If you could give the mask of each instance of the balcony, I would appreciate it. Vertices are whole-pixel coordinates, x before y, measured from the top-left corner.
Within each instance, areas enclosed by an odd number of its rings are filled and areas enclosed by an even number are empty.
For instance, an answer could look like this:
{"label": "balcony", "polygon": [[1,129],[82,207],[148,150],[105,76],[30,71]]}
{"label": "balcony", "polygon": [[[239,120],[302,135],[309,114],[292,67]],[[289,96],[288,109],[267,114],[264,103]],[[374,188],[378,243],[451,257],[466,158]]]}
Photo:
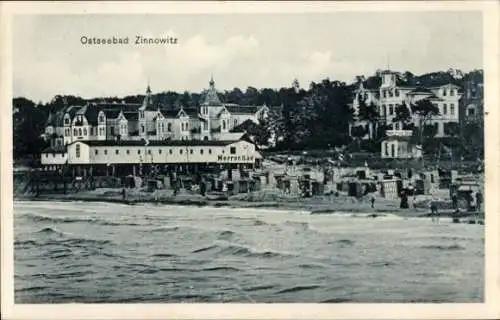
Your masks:
{"label": "balcony", "polygon": [[389,137],[411,137],[413,132],[412,130],[387,130],[385,134]]}

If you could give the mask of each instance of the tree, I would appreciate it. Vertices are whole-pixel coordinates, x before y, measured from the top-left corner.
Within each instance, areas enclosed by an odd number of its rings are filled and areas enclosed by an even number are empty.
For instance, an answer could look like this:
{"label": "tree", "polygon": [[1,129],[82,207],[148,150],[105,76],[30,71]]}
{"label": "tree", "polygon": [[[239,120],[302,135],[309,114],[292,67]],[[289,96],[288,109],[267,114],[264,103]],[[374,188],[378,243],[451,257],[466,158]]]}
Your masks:
{"label": "tree", "polygon": [[239,125],[233,128],[230,132],[246,132],[249,136],[253,138],[257,145],[261,145],[267,146],[269,142],[271,135],[269,128],[260,124],[257,124],[251,120],[247,120]]}
{"label": "tree", "polygon": [[395,111],[395,117],[393,118],[393,122],[397,122],[408,123],[410,120],[411,122],[411,114],[409,109],[403,101],[403,104],[400,104],[396,106]]}
{"label": "tree", "polygon": [[433,104],[429,99],[423,99],[418,101],[412,105],[412,112],[418,116],[419,123],[418,127],[420,132],[419,137],[420,144],[423,144],[424,132],[424,126],[428,124],[432,117],[439,115],[439,111],[438,107]]}

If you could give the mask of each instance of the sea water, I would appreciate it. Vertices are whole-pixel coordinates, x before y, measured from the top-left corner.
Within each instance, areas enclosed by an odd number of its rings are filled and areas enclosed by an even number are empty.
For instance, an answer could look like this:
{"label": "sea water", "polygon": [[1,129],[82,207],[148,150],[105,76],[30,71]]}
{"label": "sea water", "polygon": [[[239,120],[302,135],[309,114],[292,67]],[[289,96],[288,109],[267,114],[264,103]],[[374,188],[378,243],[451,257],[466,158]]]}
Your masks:
{"label": "sea water", "polygon": [[452,224],[450,219],[441,219],[439,224],[423,218],[407,219],[394,216],[371,218],[364,215],[342,214],[312,215],[306,212],[252,209],[168,206],[149,204],[133,205],[81,202],[23,202],[14,202],[15,237],[14,242],[15,303],[25,303],[226,302],[268,303],[275,302],[482,302],[484,285],[484,225]]}

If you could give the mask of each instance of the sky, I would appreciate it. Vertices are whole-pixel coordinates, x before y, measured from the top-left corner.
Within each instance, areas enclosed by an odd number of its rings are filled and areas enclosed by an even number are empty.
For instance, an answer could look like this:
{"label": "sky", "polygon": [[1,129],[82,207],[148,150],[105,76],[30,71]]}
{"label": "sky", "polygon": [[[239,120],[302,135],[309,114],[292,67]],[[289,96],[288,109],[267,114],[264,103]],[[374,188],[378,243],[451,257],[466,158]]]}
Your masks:
{"label": "sky", "polygon": [[[328,78],[352,83],[356,75],[373,75],[377,69],[407,70],[417,74],[454,68],[466,71],[483,68],[482,18],[480,12],[452,11],[435,12],[344,12],[289,14],[224,14],[171,15],[159,14],[117,15],[24,15],[14,17],[12,32],[13,95],[44,102],[50,101],[56,94],[71,94],[86,98],[143,94],[149,82],[153,92],[172,91],[185,91],[200,92],[207,87],[212,74],[218,90],[229,90],[235,87],[278,88],[289,86],[296,77],[302,87],[307,88],[310,82]],[[129,45],[85,45],[81,43],[81,36],[106,38],[113,37],[129,37]],[[177,44],[161,45],[133,45],[136,34],[148,37],[177,37]]]}

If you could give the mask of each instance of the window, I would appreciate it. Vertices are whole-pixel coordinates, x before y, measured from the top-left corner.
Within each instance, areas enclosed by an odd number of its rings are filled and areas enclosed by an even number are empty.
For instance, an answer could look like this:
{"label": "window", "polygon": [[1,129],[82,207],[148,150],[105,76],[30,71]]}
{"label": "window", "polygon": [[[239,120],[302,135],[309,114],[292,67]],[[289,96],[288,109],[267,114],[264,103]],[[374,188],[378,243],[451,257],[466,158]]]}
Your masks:
{"label": "window", "polygon": [[119,149],[116,149],[115,152],[116,155],[120,154],[119,153]]}
{"label": "window", "polygon": [[468,114],[469,116],[473,116],[475,113],[475,109],[474,108],[470,108],[469,110],[468,108]]}
{"label": "window", "polygon": [[443,96],[447,96],[447,90],[445,89],[443,89]]}
{"label": "window", "polygon": [[203,149],[200,149],[200,154],[203,154]]}
{"label": "window", "polygon": [[95,155],[98,155],[98,150],[96,148],[95,153]]}
{"label": "window", "polygon": [[456,90],[452,89],[450,91],[450,96],[454,96],[455,95],[455,91]]}
{"label": "window", "polygon": [[148,152],[148,155],[151,155],[151,150],[148,150],[147,154]]}
{"label": "window", "polygon": [[391,105],[389,105],[389,115],[393,115],[394,113],[394,107],[391,103]]}
{"label": "window", "polygon": [[104,122],[104,117],[105,116],[101,115],[99,117],[99,122],[102,122],[100,123]]}
{"label": "window", "polygon": [[141,125],[141,132],[144,133],[145,131],[145,127],[142,123]]}
{"label": "window", "polygon": [[106,149],[104,151],[104,155],[108,155],[106,154],[108,153]]}
{"label": "window", "polygon": [[126,152],[127,156],[128,155],[130,154],[130,150],[127,149]]}
{"label": "window", "polygon": [[162,150],[160,149],[158,149],[158,153],[161,154],[162,154]]}
{"label": "window", "polygon": [[224,120],[222,120],[222,129],[225,130],[226,130],[226,121]]}
{"label": "window", "polygon": [[236,147],[230,147],[230,154],[236,154]]}
{"label": "window", "polygon": [[45,157],[48,158],[49,154],[47,154],[49,153],[45,154]]}
{"label": "window", "polygon": [[141,155],[139,154],[141,154],[141,150],[139,150],[141,149],[137,150],[137,154]]}
{"label": "window", "polygon": [[208,149],[209,154],[212,154],[212,150],[210,149]]}
{"label": "window", "polygon": [[204,130],[208,130],[208,123],[207,122],[203,122],[203,128]]}
{"label": "window", "polygon": [[163,134],[164,130],[164,123],[161,123],[161,131]]}
{"label": "window", "polygon": [[450,115],[455,115],[455,108],[454,104],[450,104]]}
{"label": "window", "polygon": [[170,132],[172,131],[171,124],[172,123],[168,123],[167,126],[167,131]]}
{"label": "window", "polygon": [[188,131],[188,123],[186,123],[185,126],[185,130]]}
{"label": "window", "polygon": [[382,92],[383,97],[386,98],[386,92],[384,89]]}
{"label": "window", "polygon": [[144,111],[140,111],[140,118],[144,118]]}
{"label": "window", "polygon": [[236,119],[234,119],[234,126],[237,126],[238,120]]}
{"label": "window", "polygon": [[182,154],[183,154],[183,149],[180,149],[179,153]]}
{"label": "window", "polygon": [[85,135],[87,135],[87,130],[85,127],[83,130],[83,135],[87,136]]}
{"label": "window", "polygon": [[447,104],[443,104],[443,114],[446,115],[447,113]]}
{"label": "window", "polygon": [[78,131],[80,137],[81,135],[82,137],[82,130],[80,127]]}
{"label": "window", "polygon": [[94,135],[94,129],[92,126],[90,129],[90,135]]}
{"label": "window", "polygon": [[190,154],[193,154],[193,149],[190,149]]}
{"label": "window", "polygon": [[81,148],[80,144],[77,144],[76,147],[76,158],[80,158],[81,152]]}
{"label": "window", "polygon": [[66,124],[64,125],[69,125],[70,123],[70,119],[69,118],[65,118],[64,123]]}
{"label": "window", "polygon": [[399,90],[397,89],[395,89],[395,96],[398,97],[399,97]]}
{"label": "window", "polygon": [[172,154],[173,153],[172,149],[169,149],[169,154]]}

